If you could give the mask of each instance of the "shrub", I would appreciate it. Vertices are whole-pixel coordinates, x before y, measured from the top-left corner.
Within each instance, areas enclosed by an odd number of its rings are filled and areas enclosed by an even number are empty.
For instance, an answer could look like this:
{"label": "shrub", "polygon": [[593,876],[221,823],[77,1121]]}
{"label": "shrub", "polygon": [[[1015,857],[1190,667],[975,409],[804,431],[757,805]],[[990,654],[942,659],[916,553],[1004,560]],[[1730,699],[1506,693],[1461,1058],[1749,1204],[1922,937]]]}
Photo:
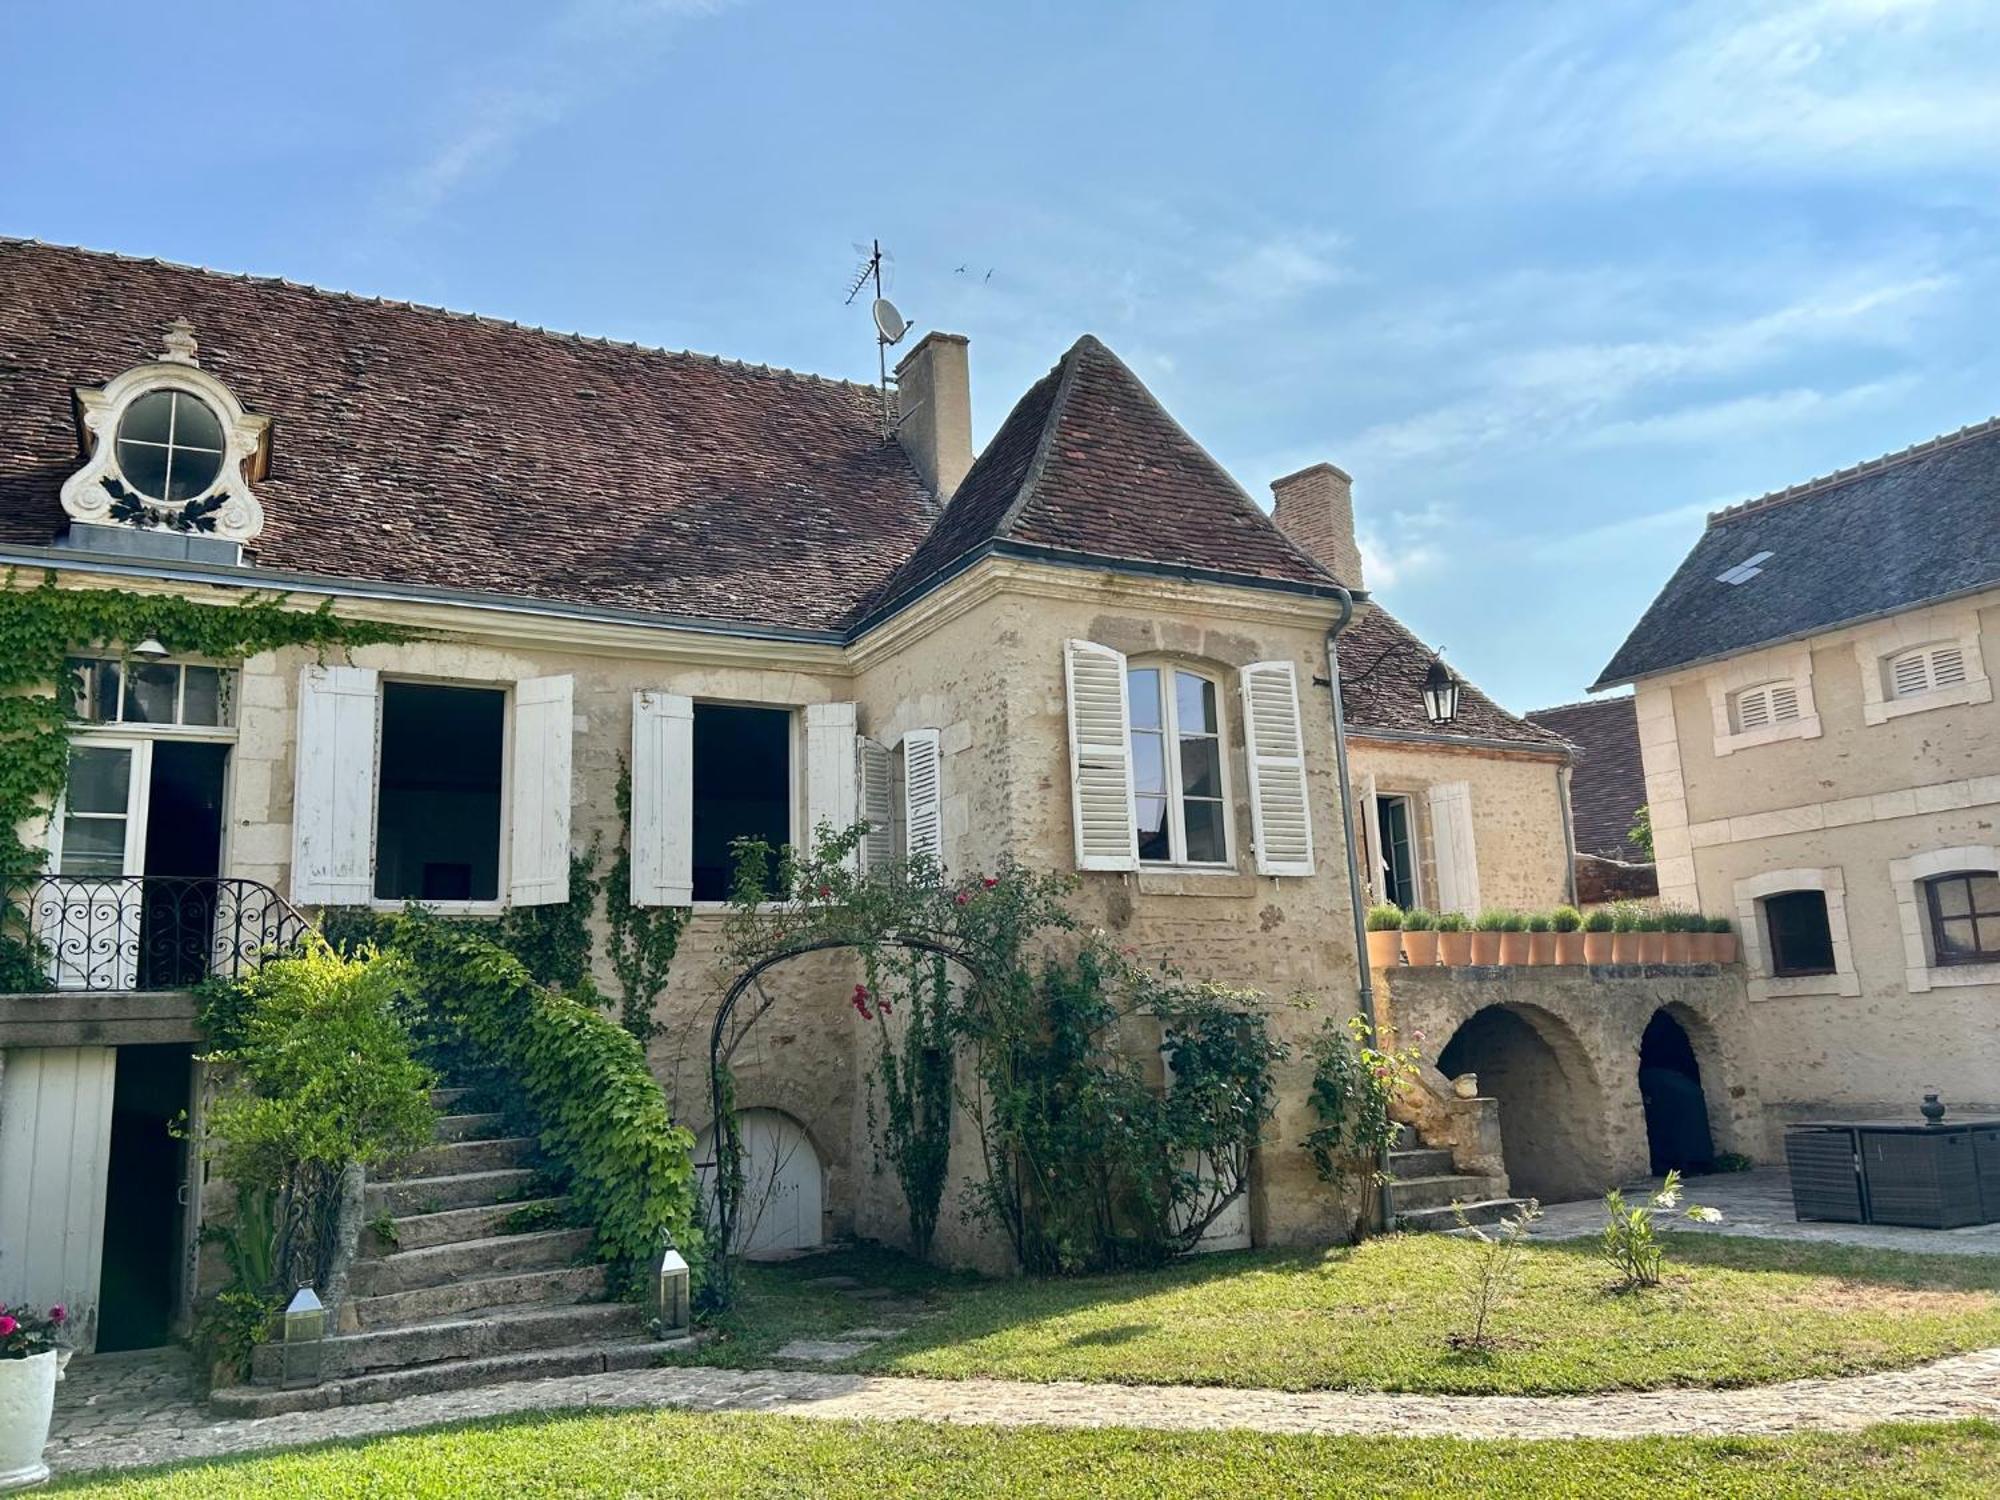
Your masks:
{"label": "shrub", "polygon": [[1706,931],[1713,934],[1727,934],[1733,932],[1733,924],[1729,918],[1722,916],[1715,916],[1706,919]]}
{"label": "shrub", "polygon": [[1499,909],[1486,909],[1479,913],[1474,924],[1474,930],[1481,932],[1498,932],[1508,930],[1506,925],[1510,918],[1510,913]]}
{"label": "shrub", "polygon": [[[1628,1206],[1617,1188],[1605,1193],[1606,1222],[1601,1235],[1601,1253],[1619,1273],[1621,1291],[1658,1285],[1664,1257],[1664,1247],[1655,1225],[1655,1214],[1680,1208],[1681,1178],[1677,1169],[1670,1171],[1648,1204]],[[1689,1205],[1683,1213],[1694,1222],[1715,1223],[1723,1217],[1718,1209]]]}
{"label": "shrub", "polygon": [[60,1303],[42,1312],[24,1304],[11,1307],[0,1302],[0,1359],[24,1359],[63,1347],[66,1335],[67,1311]]}
{"label": "shrub", "polygon": [[1569,905],[1557,906],[1550,916],[1552,930],[1559,933],[1566,933],[1578,931],[1583,927],[1583,917],[1576,907]]}
{"label": "shrub", "polygon": [[1528,914],[1525,918],[1525,930],[1531,933],[1545,933],[1553,930],[1553,917],[1549,914],[1539,913]]}
{"label": "shrub", "polygon": [[[1393,1145],[1399,1126],[1389,1116],[1389,1104],[1398,1088],[1416,1077],[1420,1053],[1415,1046],[1398,1048],[1391,1041],[1378,1048],[1364,1019],[1355,1015],[1343,1026],[1328,1019],[1310,1046],[1315,1068],[1308,1099],[1320,1121],[1303,1142],[1322,1181],[1337,1182],[1344,1176],[1347,1163],[1366,1159],[1372,1174],[1381,1153]],[[1421,1043],[1421,1031],[1413,1038]]]}
{"label": "shrub", "polygon": [[1646,909],[1638,912],[1634,919],[1632,930],[1644,933],[1654,933],[1668,930],[1666,914],[1656,909]]}
{"label": "shrub", "polygon": [[1622,901],[1614,904],[1611,909],[1611,930],[1618,933],[1628,933],[1641,930],[1639,926],[1641,910],[1635,903]]}
{"label": "shrub", "polygon": [[1502,912],[1498,930],[1508,933],[1517,933],[1529,930],[1527,917],[1523,914],[1511,911]]}
{"label": "shrub", "polygon": [[1436,930],[1440,932],[1455,933],[1464,931],[1467,927],[1467,920],[1464,913],[1456,911],[1445,911],[1437,915]]}
{"label": "shrub", "polygon": [[1599,906],[1582,917],[1582,930],[1588,933],[1604,933],[1616,930],[1616,917],[1613,911]]}
{"label": "shrub", "polygon": [[1468,1332],[1451,1334],[1447,1340],[1455,1349],[1477,1351],[1489,1350],[1494,1343],[1487,1326],[1495,1306],[1505,1297],[1517,1275],[1519,1251],[1542,1213],[1538,1200],[1531,1198],[1492,1228],[1473,1223],[1457,1200],[1451,1205],[1460,1235],[1477,1241],[1467,1293],[1472,1326]]}
{"label": "shrub", "polygon": [[1438,915],[1426,909],[1414,908],[1403,913],[1402,926],[1403,931],[1424,932],[1435,930],[1439,923]]}
{"label": "shrub", "polygon": [[1369,907],[1366,914],[1366,926],[1368,931],[1398,931],[1405,927],[1405,914],[1400,907],[1390,904],[1382,904]]}

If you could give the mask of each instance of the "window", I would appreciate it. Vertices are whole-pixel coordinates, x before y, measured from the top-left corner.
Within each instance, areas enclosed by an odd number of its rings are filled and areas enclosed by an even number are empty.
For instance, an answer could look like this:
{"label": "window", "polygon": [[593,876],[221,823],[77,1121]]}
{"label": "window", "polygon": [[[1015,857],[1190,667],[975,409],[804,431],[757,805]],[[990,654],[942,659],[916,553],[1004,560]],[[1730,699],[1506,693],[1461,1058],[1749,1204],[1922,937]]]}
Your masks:
{"label": "window", "polygon": [[1129,669],[1128,688],[1136,824],[1141,862],[1221,865],[1228,862],[1223,763],[1216,687],[1209,679],[1189,671],[1149,666]]}
{"label": "window", "polygon": [[506,696],[503,690],[388,681],[382,685],[374,895],[380,900],[491,901],[499,897],[499,856],[502,819],[502,775]]}
{"label": "window", "polygon": [[132,791],[134,746],[75,745],[70,750],[68,780],[65,788],[58,874],[73,877],[119,877],[126,871],[129,826],[133,812]]}
{"label": "window", "polygon": [[117,464],[126,482],[147,499],[182,503],[199,497],[211,488],[221,473],[225,449],[223,429],[212,409],[200,398],[186,391],[168,389],[149,392],[132,401],[118,422],[116,441]]}
{"label": "window", "polygon": [[1734,732],[1741,734],[1799,720],[1801,716],[1799,695],[1796,685],[1789,681],[1779,681],[1743,689],[1731,697],[1731,721]]}
{"label": "window", "polygon": [[1763,899],[1765,925],[1769,937],[1772,973],[1779,977],[1834,974],[1835,958],[1825,892],[1816,890],[1797,890],[1771,895]]}
{"label": "window", "polygon": [[89,723],[208,727],[226,727],[232,722],[235,672],[222,668],[161,662],[72,659],[68,665],[73,696],[71,716]]}
{"label": "window", "polygon": [[1885,694],[1892,699],[1905,699],[1965,684],[1968,677],[1964,651],[1954,642],[1923,646],[1891,656],[1883,662]]}
{"label": "window", "polygon": [[2000,963],[2000,874],[1989,872],[1964,872],[1935,877],[1923,882],[1933,943],[1934,962],[1938,965]]}
{"label": "window", "polygon": [[1381,868],[1380,888],[1382,900],[1406,910],[1414,909],[1421,904],[1418,888],[1414,810],[1410,799],[1402,796],[1384,796],[1377,799],[1378,820],[1377,843]]}
{"label": "window", "polygon": [[[789,710],[697,703],[692,706],[692,898],[696,901],[727,901],[733,890],[735,871],[734,840],[747,838],[762,840],[775,851],[792,840],[792,768],[793,713]],[[769,877],[775,895],[776,868]]]}

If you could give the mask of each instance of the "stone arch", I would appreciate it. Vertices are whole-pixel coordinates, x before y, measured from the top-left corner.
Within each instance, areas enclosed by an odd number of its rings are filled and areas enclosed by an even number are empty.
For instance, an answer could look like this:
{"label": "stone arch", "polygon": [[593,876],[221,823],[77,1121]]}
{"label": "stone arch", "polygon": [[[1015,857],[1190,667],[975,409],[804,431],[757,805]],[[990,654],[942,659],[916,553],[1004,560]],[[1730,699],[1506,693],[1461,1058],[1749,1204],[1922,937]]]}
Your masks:
{"label": "stone arch", "polygon": [[1480,1092],[1499,1101],[1501,1145],[1512,1192],[1553,1202],[1596,1195],[1613,1176],[1606,1130],[1605,1092],[1597,1070],[1574,1030],[1559,1017],[1537,1005],[1508,1002],[1482,1006],[1459,1025],[1439,1055],[1439,1069],[1449,1078],[1469,1071],[1478,1074]]}
{"label": "stone arch", "polygon": [[1670,1171],[1699,1172],[1711,1169],[1716,1154],[1700,1055],[1690,1027],[1701,1023],[1682,1008],[1670,1005],[1657,1008],[1650,1014],[1639,1041],[1637,1077],[1647,1137],[1650,1169],[1655,1176]]}

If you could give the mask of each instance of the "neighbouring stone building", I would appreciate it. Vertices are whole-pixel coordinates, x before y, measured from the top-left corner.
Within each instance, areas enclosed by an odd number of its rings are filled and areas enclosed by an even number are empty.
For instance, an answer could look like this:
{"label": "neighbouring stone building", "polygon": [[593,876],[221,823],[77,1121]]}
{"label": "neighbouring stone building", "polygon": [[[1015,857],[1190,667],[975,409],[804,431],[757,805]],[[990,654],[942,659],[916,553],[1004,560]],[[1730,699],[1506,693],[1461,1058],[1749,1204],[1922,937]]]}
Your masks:
{"label": "neighbouring stone building", "polygon": [[1529,721],[1562,737],[1574,747],[1575,762],[1570,781],[1577,901],[1586,907],[1624,900],[1646,901],[1659,893],[1651,851],[1634,838],[1635,826],[1644,810],[1646,791],[1634,698],[1622,694],[1532,711],[1525,716]]}
{"label": "neighbouring stone building", "polygon": [[1740,926],[1748,975],[1750,1051],[1769,1150],[1786,1120],[1823,1113],[1911,1115],[1923,1091],[1938,1089],[1955,1111],[1993,1113],[2000,1099],[2000,722],[1988,666],[2000,644],[2000,422],[1986,422],[1719,512],[1604,671],[1597,686],[1632,683],[1663,903],[1732,915]]}

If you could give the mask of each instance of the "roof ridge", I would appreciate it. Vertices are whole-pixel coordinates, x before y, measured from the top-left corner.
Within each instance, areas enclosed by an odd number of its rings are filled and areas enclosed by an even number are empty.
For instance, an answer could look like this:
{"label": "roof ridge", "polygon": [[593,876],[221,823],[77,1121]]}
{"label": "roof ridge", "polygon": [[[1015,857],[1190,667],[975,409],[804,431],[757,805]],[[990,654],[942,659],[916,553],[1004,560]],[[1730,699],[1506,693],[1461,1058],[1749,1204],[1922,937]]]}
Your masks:
{"label": "roof ridge", "polygon": [[1708,527],[1819,493],[1838,485],[2000,430],[2000,415],[1992,417],[1820,476],[1815,477],[1712,512],[1707,519]]}
{"label": "roof ridge", "polygon": [[626,349],[678,359],[699,360],[746,372],[850,389],[876,397],[879,393],[875,384],[687,349],[678,349],[546,326],[401,298],[370,295],[269,274],[229,271],[194,263],[42,240],[36,237],[0,234],[0,246],[23,245],[83,255],[133,265],[152,265],[227,281],[274,285],[361,305],[412,310],[579,344]]}
{"label": "roof ridge", "polygon": [[1581,708],[1596,708],[1616,703],[1633,701],[1631,694],[1611,694],[1594,696],[1579,700],[1524,711],[1520,716],[1526,719],[1532,719],[1539,715],[1561,712]]}
{"label": "roof ridge", "polygon": [[1046,469],[1063,410],[1075,383],[1076,372],[1087,344],[1103,347],[1088,332],[1078,338],[1060,358],[1051,373],[1058,376],[1037,436],[1035,450],[1019,487],[991,529],[991,537],[998,538],[1008,534],[1038,487]]}

